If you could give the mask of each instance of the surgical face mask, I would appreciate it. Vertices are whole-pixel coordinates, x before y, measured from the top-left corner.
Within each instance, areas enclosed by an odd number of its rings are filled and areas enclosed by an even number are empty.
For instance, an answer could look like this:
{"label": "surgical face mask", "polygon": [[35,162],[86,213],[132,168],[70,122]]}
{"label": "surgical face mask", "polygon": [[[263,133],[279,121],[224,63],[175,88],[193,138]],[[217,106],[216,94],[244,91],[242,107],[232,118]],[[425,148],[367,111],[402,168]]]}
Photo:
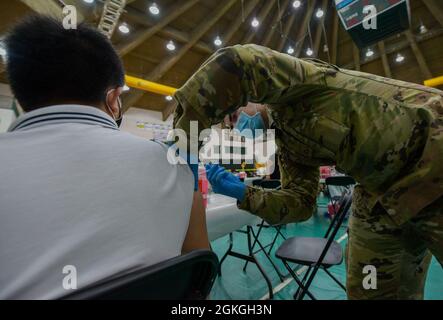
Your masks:
{"label": "surgical face mask", "polygon": [[[239,130],[240,134],[245,137],[249,138],[255,138],[261,135],[265,127],[264,121],[259,111],[255,115],[251,116],[244,112],[241,113],[235,126],[235,129]],[[256,130],[262,130],[261,133],[256,132]],[[252,137],[251,136],[252,133]]]}
{"label": "surgical face mask", "polygon": [[111,107],[109,106],[108,101],[108,97],[111,91],[110,90],[107,94],[105,103],[106,105],[106,106],[112,115],[118,127],[120,128],[122,123],[123,118],[122,109],[122,103],[120,97],[118,99],[119,112],[119,116],[117,118],[114,114]]}

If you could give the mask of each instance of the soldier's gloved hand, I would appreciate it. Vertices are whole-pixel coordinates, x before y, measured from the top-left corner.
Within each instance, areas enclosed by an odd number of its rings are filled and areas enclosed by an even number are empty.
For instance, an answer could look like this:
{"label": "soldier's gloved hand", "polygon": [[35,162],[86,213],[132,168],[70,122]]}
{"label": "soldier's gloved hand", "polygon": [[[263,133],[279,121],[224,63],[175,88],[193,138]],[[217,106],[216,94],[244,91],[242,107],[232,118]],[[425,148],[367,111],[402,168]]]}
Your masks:
{"label": "soldier's gloved hand", "polygon": [[212,186],[213,191],[220,194],[234,198],[241,202],[244,200],[246,189],[246,185],[240,181],[238,177],[227,171],[222,166],[210,164],[206,165],[207,177]]}

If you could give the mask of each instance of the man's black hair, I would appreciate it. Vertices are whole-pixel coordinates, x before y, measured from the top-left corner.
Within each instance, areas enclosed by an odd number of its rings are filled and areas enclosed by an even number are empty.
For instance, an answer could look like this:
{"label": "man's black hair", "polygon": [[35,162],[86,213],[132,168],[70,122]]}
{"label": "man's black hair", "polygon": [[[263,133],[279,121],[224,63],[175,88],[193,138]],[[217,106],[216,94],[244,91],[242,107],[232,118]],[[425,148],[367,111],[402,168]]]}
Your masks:
{"label": "man's black hair", "polygon": [[75,103],[97,105],[105,101],[106,90],[124,86],[124,71],[121,60],[108,39],[98,31],[83,24],[79,24],[76,29],[65,29],[61,22],[49,17],[40,15],[34,15],[24,19],[10,31],[5,40],[7,55],[7,72],[12,90],[20,104],[26,112],[54,104]]}

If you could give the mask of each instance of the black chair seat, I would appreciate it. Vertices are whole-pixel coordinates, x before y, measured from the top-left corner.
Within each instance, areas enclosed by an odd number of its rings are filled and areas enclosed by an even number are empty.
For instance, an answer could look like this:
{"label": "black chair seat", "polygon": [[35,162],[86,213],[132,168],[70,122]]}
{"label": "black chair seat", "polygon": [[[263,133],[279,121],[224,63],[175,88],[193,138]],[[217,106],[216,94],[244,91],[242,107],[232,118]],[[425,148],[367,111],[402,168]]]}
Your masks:
{"label": "black chair seat", "polygon": [[[294,263],[304,265],[312,265],[318,261],[322,252],[326,245],[328,239],[322,238],[294,237],[285,241],[276,252],[276,256],[281,259]],[[327,268],[331,266],[341,264],[343,257],[343,253],[340,244],[334,241],[328,251],[321,265]]]}
{"label": "black chair seat", "polygon": [[217,274],[218,264],[218,258],[212,251],[204,250],[197,250],[141,269],[104,280],[70,294],[61,298],[64,300],[201,300],[206,299],[211,290]]}

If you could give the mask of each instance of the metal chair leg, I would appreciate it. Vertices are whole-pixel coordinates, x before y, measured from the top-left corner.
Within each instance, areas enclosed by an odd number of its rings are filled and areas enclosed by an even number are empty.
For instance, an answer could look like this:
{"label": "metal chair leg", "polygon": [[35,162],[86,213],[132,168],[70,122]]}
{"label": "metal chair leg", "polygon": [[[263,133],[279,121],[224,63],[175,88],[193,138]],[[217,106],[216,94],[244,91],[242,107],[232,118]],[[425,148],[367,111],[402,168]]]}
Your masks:
{"label": "metal chair leg", "polygon": [[220,261],[219,265],[218,274],[220,278],[222,275],[221,269],[222,265],[222,264],[227,257],[232,251],[233,245],[233,233],[230,233],[229,236],[229,245],[228,249]]}
{"label": "metal chair leg", "polygon": [[[259,236],[263,228],[264,222],[264,220],[262,220],[261,225],[260,223],[259,228],[257,232],[257,235],[254,234],[254,241],[252,247],[252,251],[254,251],[254,249],[258,241]],[[249,261],[246,261],[243,268],[243,272],[246,272],[246,268],[247,268]],[[252,226],[251,228],[251,229],[253,233]]]}
{"label": "metal chair leg", "polygon": [[278,231],[275,235],[271,244],[268,251],[268,255],[270,255],[274,246],[279,235]]}
{"label": "metal chair leg", "polygon": [[263,276],[267,284],[269,293],[269,298],[273,300],[273,289],[272,284],[269,278],[260,264],[256,258],[253,252],[253,249],[251,243],[251,231],[252,227],[248,226],[247,234],[248,242],[248,248],[250,257],[254,260],[254,262],[259,270],[260,272]]}
{"label": "metal chair leg", "polygon": [[269,251],[268,249],[268,254],[270,255],[275,244],[278,237],[279,236],[281,236],[284,240],[288,240],[287,239],[283,234],[281,231],[281,230],[283,226],[277,226],[279,227],[275,227],[276,233],[276,234],[273,241],[270,246]]}
{"label": "metal chair leg", "polygon": [[307,292],[307,291],[312,283],[313,279],[314,279],[316,274],[317,274],[318,270],[320,267],[321,266],[317,263],[313,268],[313,269],[310,275],[309,276],[307,281],[305,285],[303,286],[307,289],[300,292],[300,300],[303,300],[304,297]]}
{"label": "metal chair leg", "polygon": [[284,280],[284,276],[283,276],[278,268],[272,260],[272,258],[267,254],[266,250],[263,246],[259,240],[257,240],[257,244],[258,244],[261,250],[265,256],[269,261],[273,267],[277,274],[281,282],[285,281]]}
{"label": "metal chair leg", "polygon": [[[312,269],[312,268],[310,265],[308,269],[305,273],[302,280],[300,281],[304,284],[310,273]],[[294,297],[294,300],[297,300],[299,297],[301,289],[301,287],[299,286],[296,291],[293,297]]]}
{"label": "metal chair leg", "polygon": [[[293,278],[294,280],[297,284],[302,290],[302,292],[305,292],[312,300],[316,300],[316,299],[310,292],[300,280],[296,274],[285,260],[282,260],[286,268]],[[301,299],[300,299],[298,300],[303,300]]]}
{"label": "metal chair leg", "polygon": [[325,268],[322,269],[332,278],[330,279],[333,279],[346,293],[346,287],[333,275],[330,271]]}

